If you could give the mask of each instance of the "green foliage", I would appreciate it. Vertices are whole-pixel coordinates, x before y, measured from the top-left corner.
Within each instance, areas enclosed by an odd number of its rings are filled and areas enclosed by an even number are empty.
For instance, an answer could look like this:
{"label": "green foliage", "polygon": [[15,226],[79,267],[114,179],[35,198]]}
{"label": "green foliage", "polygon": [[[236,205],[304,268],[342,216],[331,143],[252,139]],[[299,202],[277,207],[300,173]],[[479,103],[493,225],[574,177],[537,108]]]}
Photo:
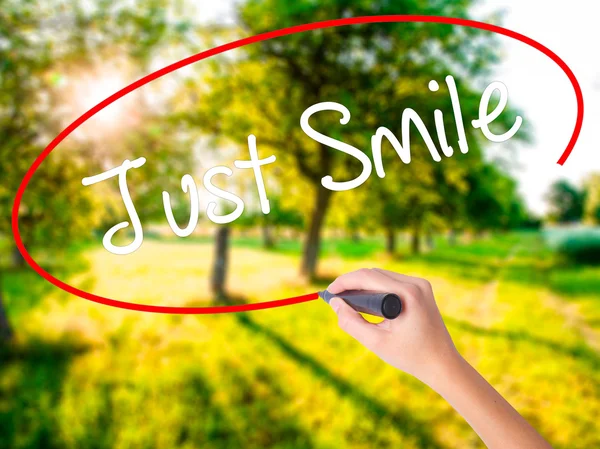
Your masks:
{"label": "green foliage", "polygon": [[587,263],[600,264],[600,228],[580,228],[567,231],[563,237],[559,239],[556,245],[560,253],[573,261],[580,263]]}
{"label": "green foliage", "polygon": [[559,180],[552,184],[547,197],[550,207],[549,217],[551,221],[562,223],[577,221],[581,220],[583,214],[585,199],[585,192],[566,180]]}
{"label": "green foliage", "polygon": [[[398,134],[404,108],[411,107],[423,118],[428,129],[434,130],[433,109],[447,110],[444,120],[449,142],[457,142],[457,135],[447,90],[443,82],[439,92],[431,93],[426,86],[431,79],[441,80],[450,73],[457,79],[464,116],[476,116],[480,93],[478,85],[498,57],[496,39],[490,34],[463,27],[417,23],[388,23],[340,27],[296,34],[259,43],[237,51],[234,57],[215,57],[181,96],[181,113],[191,125],[245,148],[248,133],[256,134],[259,151],[277,154],[278,164],[293,168],[296,180],[281,182],[282,189],[303,181],[311,187],[298,193],[308,212],[306,247],[307,254],[319,244],[320,230],[330,207],[335,208],[335,216],[328,215],[327,221],[351,229],[379,227],[416,229],[452,226],[463,218],[466,172],[481,161],[482,143],[472,128],[468,127],[470,151],[468,157],[459,154],[438,164],[434,163],[413,129],[412,164],[404,168],[388,143],[384,142],[385,180],[372,179],[362,187],[369,195],[347,191],[330,200],[331,193],[321,186],[322,176],[331,175],[336,181],[354,178],[361,167],[357,160],[318,143],[304,135],[298,124],[301,114],[308,106],[324,101],[340,102],[352,112],[350,124],[340,126],[338,113],[319,114],[311,118],[311,127],[368,152],[371,137],[379,126],[385,126]],[[422,14],[467,17],[472,1],[446,2],[372,2],[251,0],[239,6],[239,18],[246,34],[255,34],[317,20],[377,14]],[[510,109],[502,118],[509,124],[514,111]]]}
{"label": "green foliage", "polygon": [[268,224],[279,227],[285,227],[295,229],[302,229],[304,226],[304,218],[300,212],[294,209],[284,207],[280,198],[272,196],[269,198],[270,204],[270,213],[262,217],[263,221]]}
{"label": "green foliage", "polygon": [[[2,184],[0,188],[0,233],[6,236],[10,231],[10,218],[13,200],[19,183],[33,159],[42,150],[37,141],[44,130],[44,121],[38,105],[40,99],[37,94],[41,90],[39,86],[43,79],[41,75],[50,64],[51,52],[48,42],[34,41],[31,30],[39,27],[42,19],[38,14],[36,3],[31,1],[19,2],[4,0],[0,4],[0,39],[3,43],[0,47],[0,135],[2,139],[0,146],[0,171],[2,175]],[[50,189],[58,189],[58,186],[50,186]]]}
{"label": "green foliage", "polygon": [[513,229],[518,227],[527,220],[527,213],[517,190],[517,184],[512,178],[490,163],[484,163],[468,173],[467,177],[469,188],[466,197],[466,226],[477,231],[489,229]]}
{"label": "green foliage", "polygon": [[[72,82],[77,73],[89,73],[88,94],[99,79],[94,78],[103,58],[117,60],[123,53],[137,66],[138,76],[146,71],[150,57],[163,45],[181,40],[177,21],[165,0],[149,0],[142,9],[126,2],[101,1],[91,5],[86,2],[45,2],[42,6],[38,2],[2,0],[0,10],[0,104],[0,171],[4,174],[0,194],[0,234],[8,235],[13,200],[19,183],[34,159],[66,123],[62,111],[70,108],[69,99],[82,93],[73,90]],[[131,130],[126,138],[111,141],[108,135],[102,134],[99,141],[70,139],[61,144],[44,162],[30,182],[19,211],[19,226],[27,247],[39,245],[43,248],[57,246],[90,236],[90,230],[100,223],[115,222],[115,217],[122,209],[115,182],[110,189],[81,187],[81,179],[106,169],[106,165],[118,165],[133,154],[142,153],[150,159],[145,167],[132,177],[138,188],[132,190],[133,198],[138,198],[143,217],[157,217],[157,205],[162,206],[159,185],[172,187],[175,174],[190,166],[191,153],[171,126],[137,105],[144,117],[146,128],[142,130]],[[165,164],[166,154],[177,156]],[[119,69],[117,63],[108,70]]]}
{"label": "green foliage", "polygon": [[277,227],[296,229],[302,229],[304,225],[304,219],[301,213],[296,209],[287,207],[283,204],[281,198],[276,195],[268,195],[270,210],[269,214],[263,214],[261,210],[253,211],[245,211],[240,218],[233,223],[234,226],[244,228],[250,228],[261,225],[267,225]]}
{"label": "green foliage", "polygon": [[586,194],[584,212],[586,221],[592,224],[600,224],[600,174],[593,174],[587,179],[585,184]]}

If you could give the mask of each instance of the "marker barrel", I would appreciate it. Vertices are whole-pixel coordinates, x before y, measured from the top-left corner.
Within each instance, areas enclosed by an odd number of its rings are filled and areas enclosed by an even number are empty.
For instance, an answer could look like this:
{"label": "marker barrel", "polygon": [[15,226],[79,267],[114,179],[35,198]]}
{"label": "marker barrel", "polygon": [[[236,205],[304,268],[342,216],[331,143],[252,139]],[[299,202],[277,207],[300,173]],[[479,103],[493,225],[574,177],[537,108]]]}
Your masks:
{"label": "marker barrel", "polygon": [[333,297],[340,297],[356,311],[389,319],[394,319],[399,315],[402,310],[402,302],[397,294],[362,290],[355,290],[345,291],[337,294],[333,294],[326,290],[319,293],[319,296],[328,304]]}

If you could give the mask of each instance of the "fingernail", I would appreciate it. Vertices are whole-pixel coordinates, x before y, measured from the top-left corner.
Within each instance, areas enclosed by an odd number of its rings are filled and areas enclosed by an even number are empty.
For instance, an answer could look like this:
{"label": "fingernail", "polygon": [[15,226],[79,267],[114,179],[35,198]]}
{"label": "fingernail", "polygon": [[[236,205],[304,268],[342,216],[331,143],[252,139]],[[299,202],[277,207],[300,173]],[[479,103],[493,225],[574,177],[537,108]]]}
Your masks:
{"label": "fingernail", "polygon": [[330,305],[336,314],[337,314],[341,306],[341,303],[342,299],[337,297],[335,297],[330,300]]}

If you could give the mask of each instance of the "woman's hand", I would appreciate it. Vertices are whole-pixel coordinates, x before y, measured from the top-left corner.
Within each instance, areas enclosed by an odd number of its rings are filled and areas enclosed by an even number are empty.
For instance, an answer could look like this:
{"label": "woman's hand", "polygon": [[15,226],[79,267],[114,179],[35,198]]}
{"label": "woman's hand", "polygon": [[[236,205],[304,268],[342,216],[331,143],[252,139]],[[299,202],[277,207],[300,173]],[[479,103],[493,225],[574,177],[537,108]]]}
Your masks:
{"label": "woman's hand", "polygon": [[397,318],[376,324],[370,323],[339,298],[333,298],[329,303],[338,315],[340,327],[386,362],[416,377],[430,386],[446,399],[457,412],[462,415],[490,449],[551,449],[551,447],[521,415],[472,367],[458,353],[445,326],[436,304],[431,285],[426,280],[378,269],[362,269],[339,277],[327,289],[334,294],[347,290],[372,290],[397,294],[403,302],[403,311]]}
{"label": "woman's hand", "polygon": [[340,298],[331,299],[330,304],[338,316],[340,327],[389,364],[416,377],[429,385],[445,370],[448,365],[454,363],[460,357],[445,326],[436,304],[431,284],[427,280],[378,269],[362,269],[339,277],[328,287],[328,291],[334,294],[347,290],[372,290],[397,294],[401,298],[403,307],[402,313],[395,320],[385,320],[377,324],[369,323]]}

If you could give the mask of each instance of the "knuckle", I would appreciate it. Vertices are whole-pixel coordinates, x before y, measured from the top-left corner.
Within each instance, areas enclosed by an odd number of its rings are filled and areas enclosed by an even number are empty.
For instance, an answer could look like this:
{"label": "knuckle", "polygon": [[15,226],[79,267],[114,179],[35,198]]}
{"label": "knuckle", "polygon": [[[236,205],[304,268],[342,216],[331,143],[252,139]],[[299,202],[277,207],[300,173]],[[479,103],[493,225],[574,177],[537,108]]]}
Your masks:
{"label": "knuckle", "polygon": [[365,277],[369,275],[371,275],[370,274],[372,270],[368,268],[362,268],[358,270],[357,271],[356,273],[361,276]]}
{"label": "knuckle", "polygon": [[421,279],[418,285],[420,286],[422,290],[426,293],[432,290],[432,285],[429,281],[425,279]]}
{"label": "knuckle", "polygon": [[414,284],[407,284],[405,287],[406,293],[411,297],[415,299],[416,299],[420,296],[421,292],[421,291],[420,287]]}
{"label": "knuckle", "polygon": [[333,292],[331,293],[335,293],[337,286],[340,282],[340,277],[338,277],[332,282],[331,282],[327,288],[327,290]]}

